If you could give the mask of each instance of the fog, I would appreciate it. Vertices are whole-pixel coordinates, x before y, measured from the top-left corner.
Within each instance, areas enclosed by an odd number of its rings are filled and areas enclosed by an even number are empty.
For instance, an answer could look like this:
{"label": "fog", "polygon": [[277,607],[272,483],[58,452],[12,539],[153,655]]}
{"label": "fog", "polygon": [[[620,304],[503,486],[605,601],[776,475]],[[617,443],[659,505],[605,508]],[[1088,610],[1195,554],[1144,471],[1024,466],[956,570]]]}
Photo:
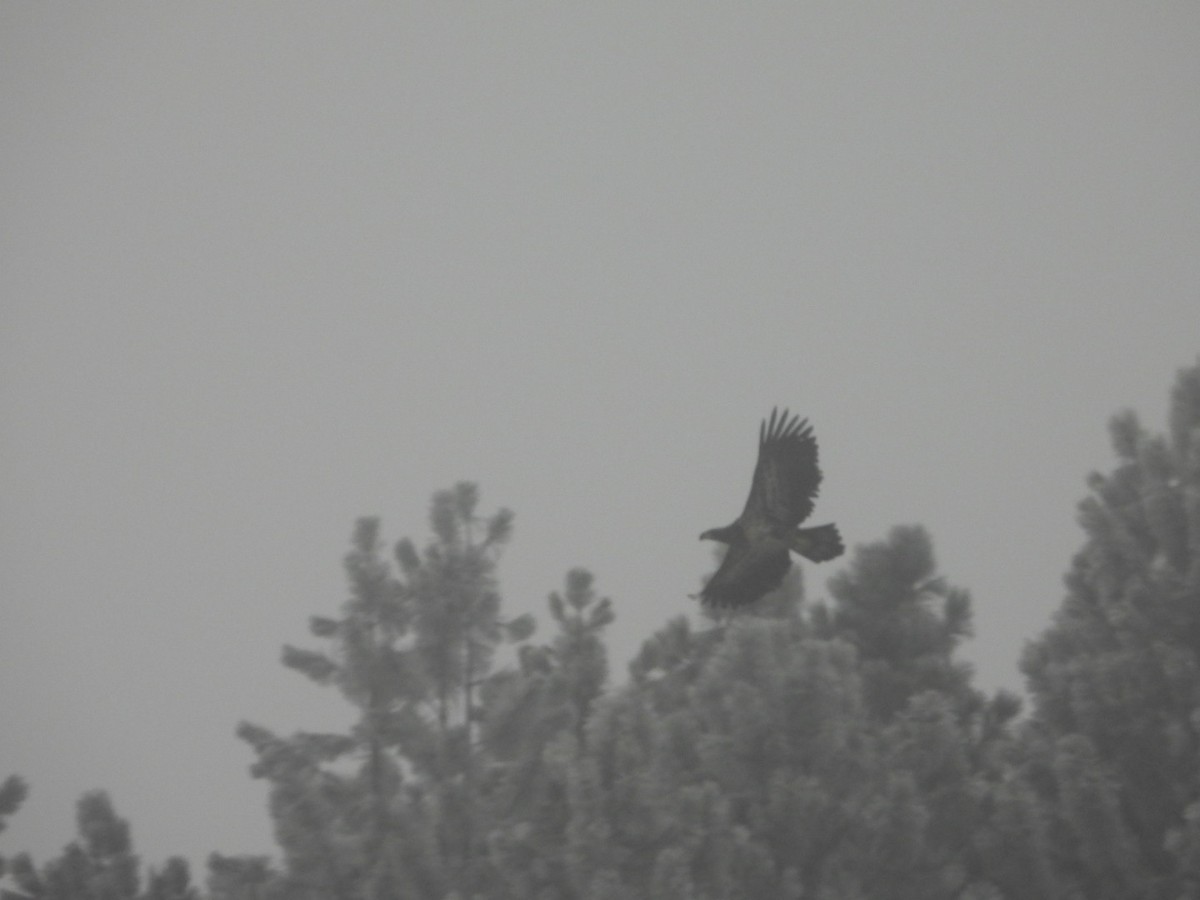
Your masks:
{"label": "fog", "polygon": [[[73,803],[85,789],[107,788],[145,860],[273,850],[263,786],[247,774],[252,754],[232,733],[243,718],[284,732],[344,725],[350,710],[278,663],[282,643],[305,644],[308,615],[333,613],[346,595],[341,564],[357,516],[381,515],[386,539],[426,540],[429,495],[464,478],[480,484],[483,512],[513,508],[516,534],[499,568],[507,610],[539,614],[570,566],[586,566],[615,605],[615,674],[653,629],[685,612],[712,559],[698,532],[736,516],[749,481],[759,420],[779,404],[815,424],[825,478],[814,521],[836,521],[850,546],[879,540],[898,522],[928,527],[944,574],[974,596],[976,637],[967,650],[982,686],[1020,688],[1019,650],[1047,624],[1080,534],[1073,517],[1088,471],[1110,465],[1106,420],[1128,406],[1159,431],[1174,371],[1194,361],[1200,332],[1200,8],[1114,5],[662,5],[18,4],[0,7],[0,228],[2,580],[0,776],[20,772],[33,792],[0,840],[0,852],[53,856],[73,835]],[[811,598],[844,561],[804,569]]]}

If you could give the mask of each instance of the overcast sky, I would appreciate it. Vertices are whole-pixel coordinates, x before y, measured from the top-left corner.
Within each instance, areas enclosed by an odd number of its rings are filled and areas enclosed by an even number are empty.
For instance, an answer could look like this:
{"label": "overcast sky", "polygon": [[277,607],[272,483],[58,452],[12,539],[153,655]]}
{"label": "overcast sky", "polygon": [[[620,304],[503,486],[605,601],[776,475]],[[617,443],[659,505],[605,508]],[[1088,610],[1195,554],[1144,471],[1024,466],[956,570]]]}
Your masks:
{"label": "overcast sky", "polygon": [[[826,477],[813,522],[837,521],[850,546],[881,540],[895,523],[927,525],[944,575],[973,593],[977,638],[966,650],[984,687],[1020,687],[1019,649],[1047,624],[1080,533],[1073,518],[1087,471],[1110,467],[1107,418],[1129,406],[1160,431],[1173,376],[1200,352],[1200,11],[1197,3],[627,4],[6,3],[0,6],[0,774],[21,773],[34,793],[0,840],[0,852],[51,856],[73,836],[73,803],[85,789],[108,788],[144,859],[273,850],[263,785],[247,774],[253,755],[232,733],[242,718],[279,730],[335,728],[349,717],[345,706],[278,662],[282,643],[305,644],[308,615],[334,613],[345,595],[341,564],[356,516],[382,515],[386,538],[426,540],[429,495],[464,478],[480,483],[485,513],[506,505],[516,512],[516,533],[500,569],[508,611],[539,613],[569,567],[587,566],[616,605],[615,674],[654,628],[686,611],[712,556],[696,535],[737,515],[749,484],[759,420],[778,403],[812,420]],[[805,569],[812,597],[844,561]]]}

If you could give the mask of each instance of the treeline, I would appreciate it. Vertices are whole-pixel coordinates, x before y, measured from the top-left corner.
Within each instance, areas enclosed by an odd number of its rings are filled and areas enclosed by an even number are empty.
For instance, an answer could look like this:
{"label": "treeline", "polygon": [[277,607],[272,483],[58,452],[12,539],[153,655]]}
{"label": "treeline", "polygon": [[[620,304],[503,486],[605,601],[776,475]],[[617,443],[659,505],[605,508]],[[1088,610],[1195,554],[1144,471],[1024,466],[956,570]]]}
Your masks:
{"label": "treeline", "polygon": [[[955,652],[972,627],[970,596],[937,573],[930,537],[920,526],[897,527],[882,542],[858,547],[822,602],[808,602],[794,578],[750,612],[694,625],[681,616],[647,639],[620,684],[611,684],[605,638],[614,611],[588,571],[573,569],[548,602],[549,634],[535,636],[532,617],[504,617],[495,566],[513,526],[509,512],[481,515],[476,488],[466,483],[433,496],[429,543],[385,548],[377,519],[359,521],[345,563],[350,595],[337,616],[312,618],[313,647],[284,647],[283,664],[342,695],[357,713],[348,733],[279,735],[260,724],[242,723],[237,732],[257,754],[252,775],[267,781],[280,858],[211,856],[203,895],[214,900],[711,900],[730,898],[810,900],[1183,900],[1200,894],[1200,369],[1182,370],[1172,393],[1167,434],[1148,434],[1128,412],[1111,422],[1116,467],[1107,475],[1093,474],[1079,512],[1086,540],[1070,565],[1062,607],[1020,660],[1030,696],[1027,712],[1011,693],[982,694]],[[41,867],[24,854],[4,863],[17,896],[58,900],[199,900],[184,861],[175,859],[141,879],[127,828],[102,792],[79,802],[79,840]],[[0,826],[24,799],[24,783],[12,777],[0,790]],[[513,645],[515,664],[496,666],[497,650]]]}

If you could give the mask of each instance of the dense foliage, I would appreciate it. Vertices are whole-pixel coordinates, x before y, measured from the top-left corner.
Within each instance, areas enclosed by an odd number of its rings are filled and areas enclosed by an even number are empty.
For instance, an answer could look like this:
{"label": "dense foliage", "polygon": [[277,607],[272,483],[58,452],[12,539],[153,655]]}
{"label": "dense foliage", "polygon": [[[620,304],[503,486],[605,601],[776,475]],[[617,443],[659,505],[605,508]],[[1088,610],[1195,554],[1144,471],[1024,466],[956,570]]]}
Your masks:
{"label": "dense foliage", "polygon": [[[1070,567],[1062,607],[1023,656],[1031,709],[1009,694],[983,695],[955,653],[971,627],[971,598],[937,572],[930,536],[919,526],[896,527],[884,540],[857,548],[822,602],[809,602],[795,576],[749,613],[672,621],[645,641],[622,684],[611,684],[604,634],[615,608],[584,569],[573,569],[548,600],[550,634],[534,639],[532,617],[504,618],[496,565],[513,527],[508,511],[480,516],[477,490],[465,483],[433,496],[430,539],[423,550],[403,539],[386,555],[377,519],[358,522],[345,563],[350,595],[336,616],[311,619],[315,648],[285,647],[282,661],[317,684],[338,690],[357,715],[348,733],[280,735],[250,722],[237,729],[256,754],[253,775],[266,780],[281,858],[211,856],[206,895],[214,900],[472,900],[713,900],[745,897],[816,900],[1179,900],[1200,895],[1200,364],[1181,373],[1172,394],[1168,434],[1151,435],[1128,413],[1113,420],[1114,472],[1093,475],[1079,513],[1086,540]],[[202,896],[179,858],[141,875],[125,823],[102,792],[79,801],[79,839],[40,868],[24,854],[0,863],[13,889],[2,896],[65,900],[190,900]],[[24,800],[26,785],[14,776],[0,786],[0,827]]]}

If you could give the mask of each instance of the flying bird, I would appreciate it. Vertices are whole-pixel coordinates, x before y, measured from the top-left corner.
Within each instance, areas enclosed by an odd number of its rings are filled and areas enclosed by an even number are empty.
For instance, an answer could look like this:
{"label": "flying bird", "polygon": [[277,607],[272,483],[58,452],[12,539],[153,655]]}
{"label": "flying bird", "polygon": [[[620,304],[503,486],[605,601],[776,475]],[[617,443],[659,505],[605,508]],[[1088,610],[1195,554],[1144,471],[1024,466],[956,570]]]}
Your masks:
{"label": "flying bird", "polygon": [[729,545],[724,560],[697,596],[705,603],[719,608],[748,605],[780,585],[791,565],[790,552],[795,552],[814,562],[829,561],[845,551],[838,531],[834,523],[805,528],[797,527],[811,514],[821,479],[816,439],[807,421],[773,409],[770,418],[760,425],[758,457],[748,498],[740,516],[730,525],[705,531],[699,538],[719,541]]}

